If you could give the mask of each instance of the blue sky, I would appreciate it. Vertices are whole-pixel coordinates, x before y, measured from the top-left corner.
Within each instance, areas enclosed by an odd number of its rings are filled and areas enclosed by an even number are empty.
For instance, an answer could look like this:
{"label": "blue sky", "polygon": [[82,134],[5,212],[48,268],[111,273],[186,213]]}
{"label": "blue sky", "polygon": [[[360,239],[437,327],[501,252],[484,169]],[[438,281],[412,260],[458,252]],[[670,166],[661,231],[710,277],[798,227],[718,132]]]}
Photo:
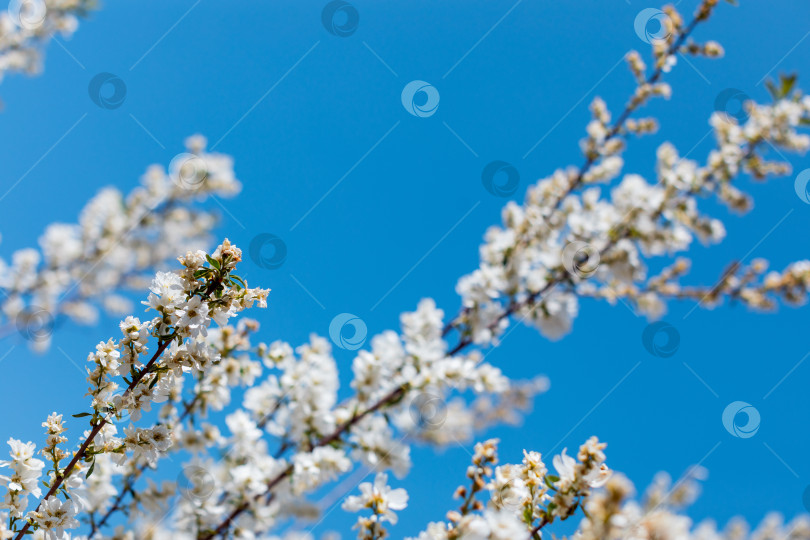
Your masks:
{"label": "blue sky", "polygon": [[[273,288],[269,309],[259,315],[265,340],[284,339],[298,345],[313,331],[325,336],[333,316],[348,311],[364,319],[371,334],[398,326],[398,315],[429,295],[450,315],[458,309],[455,280],[476,266],[479,241],[507,199],[491,195],[481,184],[481,170],[494,159],[510,162],[521,175],[516,200],[530,183],[559,167],[582,162],[578,151],[592,95],[600,94],[617,113],[632,90],[632,79],[620,59],[627,50],[647,48],[632,29],[636,14],[653,3],[588,1],[386,2],[353,1],[360,18],[356,32],[344,38],[328,33],[320,21],[324,2],[157,1],[109,1],[69,40],[50,44],[42,77],[8,77],[0,87],[4,108],[0,121],[0,192],[25,177],[2,201],[2,255],[33,244],[48,222],[74,221],[82,204],[106,184],[129,190],[149,163],[168,163],[190,133],[204,133],[217,150],[233,155],[244,190],[238,198],[225,201],[220,235],[246,247],[258,233],[281,236],[289,251],[284,266],[270,271],[247,261],[243,272],[252,284]],[[515,330],[489,358],[514,377],[548,374],[552,386],[521,429],[497,429],[505,460],[518,460],[523,447],[545,452],[575,447],[593,433],[609,443],[609,464],[643,487],[659,469],[676,475],[699,461],[711,471],[702,496],[690,512],[698,520],[712,515],[722,523],[737,513],[757,522],[769,508],[792,515],[804,510],[801,495],[810,482],[807,379],[808,309],[782,308],[778,314],[753,314],[738,306],[692,311],[692,303],[673,304],[665,320],[678,329],[681,347],[670,359],[651,356],[641,344],[646,322],[623,307],[584,301],[573,335],[552,344],[527,327]],[[675,95],[646,109],[662,121],[660,135],[633,143],[627,154],[627,172],[652,173],[655,147],[666,139],[701,159],[712,146],[706,121],[720,92],[733,87],[758,100],[767,100],[762,77],[796,69],[810,77],[809,5],[789,0],[743,1],[737,9],[724,3],[696,38],[720,40],[728,54],[721,60],[689,59],[668,76]],[[728,238],[720,247],[694,249],[694,283],[712,283],[731,259],[767,257],[780,269],[791,260],[810,257],[810,208],[795,195],[792,178],[762,183],[741,182],[755,197],[755,209],[744,218],[707,205],[727,220]],[[83,377],[57,348],[37,357],[12,338],[0,345],[13,350],[0,364],[4,380],[20,381],[0,396],[4,433],[41,442],[40,423],[50,411],[76,412],[85,406]],[[468,451],[456,447],[439,454],[417,449],[414,473],[405,483],[412,500],[395,537],[413,533],[428,519],[441,519],[456,485],[463,480]],[[761,427],[753,438],[733,438],[721,424],[722,409],[736,400],[751,403],[761,414]],[[82,360],[97,341],[117,332],[112,320],[96,329],[64,327],[55,339],[67,355]],[[414,79],[431,83],[441,96],[436,113],[423,119],[407,113],[401,103],[401,90]],[[126,100],[115,110],[100,109],[88,98],[88,83],[99,72],[114,73],[126,83]],[[346,527],[352,518],[337,510],[317,530]],[[348,372],[352,353],[337,351],[339,366]],[[810,167],[808,158],[794,158],[795,172]],[[685,0],[678,7],[690,14],[697,1]]]}

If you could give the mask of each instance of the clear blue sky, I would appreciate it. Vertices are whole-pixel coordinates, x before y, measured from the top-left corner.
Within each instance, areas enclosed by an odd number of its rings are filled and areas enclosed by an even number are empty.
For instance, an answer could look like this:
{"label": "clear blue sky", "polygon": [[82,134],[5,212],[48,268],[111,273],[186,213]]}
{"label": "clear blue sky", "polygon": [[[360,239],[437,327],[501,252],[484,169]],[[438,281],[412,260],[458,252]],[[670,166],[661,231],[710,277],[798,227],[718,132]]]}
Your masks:
{"label": "clear blue sky", "polygon": [[[356,0],[359,28],[348,38],[329,34],[320,21],[324,2],[107,1],[69,41],[49,46],[44,76],[7,78],[0,87],[5,109],[0,117],[0,192],[28,173],[2,203],[2,256],[34,243],[48,222],[75,220],[82,203],[108,183],[128,191],[149,163],[168,163],[188,134],[201,132],[234,158],[244,193],[226,202],[220,233],[246,248],[255,234],[272,232],[285,240],[289,254],[283,267],[271,271],[246,262],[247,280],[273,289],[269,309],[259,315],[266,341],[281,338],[298,345],[313,331],[325,336],[333,316],[347,311],[364,318],[371,334],[397,326],[399,313],[414,308],[420,298],[431,295],[449,314],[457,310],[456,279],[476,266],[479,241],[507,199],[492,196],[481,185],[481,169],[494,159],[513,163],[522,180],[514,198],[521,199],[527,184],[562,166],[581,163],[577,142],[583,134],[592,88],[617,112],[633,85],[623,64],[613,69],[628,49],[646,47],[632,30],[636,13],[655,4],[635,1],[375,2]],[[810,350],[807,307],[761,316],[736,306],[692,312],[692,304],[673,305],[666,319],[681,333],[680,349],[667,360],[648,355],[640,339],[646,323],[624,307],[584,302],[572,336],[551,344],[530,328],[517,329],[490,358],[513,377],[548,374],[552,385],[522,429],[498,429],[504,459],[519,460],[522,447],[547,452],[557,445],[575,447],[592,433],[609,442],[609,464],[643,487],[659,469],[676,475],[701,459],[711,474],[691,515],[698,520],[711,515],[723,522],[737,513],[757,522],[771,507],[791,515],[804,510],[801,494],[810,481],[808,421],[810,361],[795,367]],[[771,72],[798,70],[810,81],[809,4],[788,0],[743,0],[737,9],[722,3],[715,19],[697,33],[699,39],[718,39],[727,49],[726,59],[681,61],[670,78],[675,96],[648,109],[662,120],[661,135],[634,144],[626,156],[629,171],[651,175],[655,147],[665,138],[702,159],[712,146],[706,121],[720,92],[734,87],[759,100],[768,99],[760,78]],[[727,217],[728,239],[713,250],[695,249],[693,281],[710,284],[732,258],[768,257],[779,269],[792,259],[810,257],[810,208],[795,196],[792,178],[759,185],[744,179],[757,201],[750,215]],[[56,347],[43,356],[33,355],[12,338],[0,346],[15,349],[0,364],[4,381],[20,381],[0,396],[3,432],[42,443],[40,423],[52,409],[71,414],[85,407],[83,377]],[[442,518],[454,488],[463,478],[468,452],[453,447],[437,457],[425,449],[414,452],[415,472],[404,484],[412,495],[395,538],[416,532],[423,522]],[[55,344],[81,363],[97,341],[118,333],[112,320],[95,329],[68,327],[60,330]],[[732,438],[721,424],[722,409],[736,399],[753,404],[763,417],[757,435],[748,439]],[[99,72],[113,72],[126,82],[126,102],[115,110],[101,110],[88,97],[88,82]],[[424,119],[407,114],[399,94],[412,79],[430,82],[441,94],[437,113]],[[336,510],[318,530],[347,527],[352,518]],[[348,373],[352,353],[337,351],[339,366]],[[291,229],[339,179],[344,178],[295,228]],[[810,159],[793,160],[796,171],[810,167]],[[690,13],[697,1],[685,0],[678,7]],[[765,395],[793,368],[797,368],[765,399]]]}

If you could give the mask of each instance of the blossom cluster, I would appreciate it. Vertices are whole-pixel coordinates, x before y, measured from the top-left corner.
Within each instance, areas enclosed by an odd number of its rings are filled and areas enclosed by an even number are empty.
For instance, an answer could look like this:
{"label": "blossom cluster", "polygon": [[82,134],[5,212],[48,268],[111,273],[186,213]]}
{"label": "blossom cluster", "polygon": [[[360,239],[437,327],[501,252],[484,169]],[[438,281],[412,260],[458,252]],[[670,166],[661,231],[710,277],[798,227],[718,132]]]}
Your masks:
{"label": "blossom cluster", "polygon": [[[628,135],[651,133],[654,119],[632,120],[628,115],[655,95],[668,97],[671,91],[661,80],[665,55],[694,54],[695,45],[684,44],[690,28],[670,22],[680,19],[672,8],[667,21],[674,25],[667,39],[655,41],[656,67],[650,74],[637,53],[628,54],[628,62],[639,83],[636,93],[615,122],[605,103],[597,97],[591,105],[593,117],[582,145],[587,160],[583,167],[560,169],[530,188],[522,205],[510,202],[502,211],[502,225],[490,228],[481,247],[479,268],[459,280],[457,288],[464,308],[453,323],[462,343],[491,344],[507,329],[511,315],[536,326],[545,337],[557,339],[570,332],[580,307],[579,296],[608,299],[627,298],[640,313],[656,319],[665,313],[665,299],[700,295],[660,276],[648,277],[647,261],[687,251],[695,239],[706,244],[718,243],[726,236],[722,220],[700,212],[699,199],[711,197],[742,213],[751,207],[751,199],[733,183],[743,172],[760,179],[790,172],[788,164],[766,160],[765,153],[771,149],[804,153],[810,148],[810,135],[798,132],[810,121],[810,97],[793,88],[794,79],[785,79],[770,106],[746,102],[747,121],[742,122],[720,111],[713,114],[710,121],[717,144],[703,164],[680,156],[673,144],[663,143],[657,151],[656,178],[651,181],[636,173],[626,173],[611,187],[612,180],[620,176],[625,165],[621,156]],[[726,286],[712,290],[710,305],[730,295],[755,308],[773,307],[775,299],[797,303],[804,300],[810,283],[809,262],[799,260],[782,273],[770,273],[761,284],[749,285],[757,273],[729,279]],[[716,2],[703,2],[696,20],[705,20]]]}
{"label": "blossom cluster", "polygon": [[[593,437],[580,447],[576,459],[567,455],[565,450],[553,459],[556,475],[550,474],[539,453],[524,451],[524,458],[521,464],[498,466],[497,439],[477,444],[467,476],[471,481],[470,487],[460,486],[454,495],[464,501],[459,510],[447,513],[448,522],[433,522],[413,540],[498,540],[531,539],[543,528],[557,519],[568,519],[589,496],[594,488],[604,485],[612,475],[605,463],[604,444]],[[485,489],[489,492],[489,501],[483,501],[476,497]]]}
{"label": "blossom cluster", "polygon": [[[779,514],[771,513],[753,530],[739,518],[733,519],[720,531],[712,520],[696,523],[684,514],[700,495],[700,481],[706,478],[707,472],[702,466],[693,466],[674,484],[668,474],[659,472],[640,500],[633,500],[634,486],[624,475],[609,470],[605,465],[604,444],[592,438],[580,447],[575,460],[564,453],[553,457],[554,475],[549,472],[539,453],[525,450],[522,463],[498,465],[497,441],[493,440],[476,445],[473,463],[466,473],[472,485],[459,487],[454,495],[464,501],[459,510],[448,511],[446,522],[432,522],[412,540],[532,540],[546,536],[548,529],[557,518],[564,520],[572,516],[577,508],[582,508],[583,516],[572,535],[562,537],[580,540],[766,540],[807,540],[810,536],[810,516],[799,516],[786,524]],[[344,509],[355,512],[371,506],[359,502],[372,501],[379,507],[393,504],[403,508],[408,496],[402,488],[392,489],[386,485],[386,477],[378,477],[373,487],[361,485],[362,496],[351,496]],[[368,519],[360,517],[358,524],[369,532]]]}
{"label": "blossom cluster", "polygon": [[695,523],[683,513],[698,497],[700,490],[699,481],[705,478],[707,472],[701,466],[694,466],[683,477],[673,484],[668,474],[660,473],[646,491],[640,501],[633,500],[634,486],[625,476],[618,474],[612,476],[602,490],[589,497],[585,504],[585,517],[579,524],[576,536],[584,540],[608,539],[615,540],[630,538],[645,540],[775,540],[790,538],[794,540],[807,540],[810,536],[810,517],[802,515],[787,523],[778,514],[772,513],[766,516],[758,526],[752,530],[744,521],[738,518],[732,520],[720,531],[712,520]]}
{"label": "blossom cluster", "polygon": [[[204,497],[180,497],[172,521],[185,525],[183,530],[170,533],[202,538],[230,535],[247,538],[271,529],[290,516],[313,512],[306,497],[359,465],[378,471],[390,470],[399,478],[409,473],[411,444],[419,440],[437,444],[447,441],[429,435],[442,430],[450,411],[443,407],[449,396],[456,393],[454,427],[445,436],[470,438],[474,432],[500,420],[512,421],[536,393],[546,389],[543,380],[513,385],[497,368],[484,362],[477,351],[469,355],[448,355],[448,344],[442,337],[443,315],[432,300],[424,300],[415,312],[403,314],[401,334],[389,330],[371,339],[371,351],[360,351],[353,363],[352,396],[341,401],[338,395],[338,371],[328,340],[312,335],[309,343],[296,348],[279,341],[256,347],[256,353],[267,373],[244,393],[243,407],[227,415],[225,421],[231,435],[209,438],[211,448],[219,448],[222,458],[214,462],[202,452],[188,465],[203,472],[191,491],[204,491]],[[141,515],[152,534],[169,534],[153,513],[144,510]],[[377,516],[366,524],[372,527],[399,504],[394,506],[376,505]],[[192,439],[206,438],[199,428],[186,423],[183,433],[198,432]],[[481,415],[480,399],[498,404]],[[467,403],[459,395],[468,390],[480,397]]]}
{"label": "blossom cluster", "polygon": [[230,196],[239,192],[240,184],[234,175],[232,159],[227,155],[205,152],[205,138],[198,135],[186,139],[187,151],[174,158],[168,170],[158,165],[149,167],[141,180],[141,185],[126,195],[112,187],[105,188],[86,204],[76,224],[57,223],[49,225],[39,241],[40,249],[26,248],[14,252],[9,263],[0,259],[0,335],[7,335],[17,330],[37,351],[49,347],[54,326],[59,317],[67,317],[80,323],[91,324],[97,320],[98,304],[115,316],[133,311],[131,302],[121,291],[143,289],[155,267],[160,267],[179,253],[204,248],[210,241],[210,233],[217,221],[215,212],[198,207],[194,202],[217,196]]}
{"label": "blossom cluster", "polygon": [[[624,171],[622,154],[629,138],[655,133],[657,120],[631,116],[654,97],[669,97],[671,90],[662,79],[680,54],[719,57],[723,48],[715,42],[696,43],[689,37],[697,24],[709,19],[718,1],[704,0],[688,25],[673,7],[665,9],[667,37],[653,41],[653,67],[648,69],[638,52],[626,56],[637,86],[624,110],[615,116],[601,99],[594,100],[582,147],[585,165],[559,170],[531,187],[523,204],[510,203],[503,209],[503,224],[487,231],[478,268],[457,282],[462,305],[459,315],[448,318],[432,299],[422,299],[414,311],[401,314],[398,329],[377,334],[352,360],[349,391],[340,392],[341,377],[329,341],[316,335],[297,347],[281,340],[257,341],[258,323],[233,317],[252,306],[265,307],[268,290],[250,288],[234,271],[242,252],[226,240],[211,254],[185,246],[203,239],[213,224],[211,213],[190,208],[194,199],[238,191],[229,157],[205,153],[203,138],[189,139],[189,152],[174,159],[168,171],[152,167],[132,195],[104,192],[87,207],[78,225],[50,227],[42,241],[42,260],[37,251],[18,252],[0,271],[8,297],[1,306],[7,320],[19,319],[34,307],[88,321],[98,302],[122,304],[115,290],[142,285],[144,273],[153,274],[145,304],[149,319],[129,315],[120,322],[120,337],[100,342],[88,356],[89,410],[73,416],[90,420],[77,448],[70,453],[63,414],[52,413],[43,424],[46,440],[37,459],[35,444],[10,439],[11,460],[2,462],[4,497],[0,510],[0,538],[22,538],[30,531],[49,540],[68,538],[71,531],[86,524],[88,539],[259,539],[297,519],[314,518],[322,510],[315,501],[333,483],[353,471],[374,471],[375,477],[342,503],[344,510],[360,513],[356,527],[359,539],[384,539],[409,502],[405,490],[388,486],[389,472],[399,479],[410,473],[413,446],[466,443],[493,424],[514,423],[549,384],[544,377],[515,382],[484,358],[486,348],[497,345],[513,318],[531,323],[550,339],[570,332],[581,298],[626,299],[652,318],[662,315],[668,299],[695,298],[710,306],[732,297],[758,309],[805,301],[810,280],[810,263],[799,260],[782,273],[768,273],[763,261],[729,267],[720,284],[709,289],[679,285],[690,264],[681,258],[657,275],[648,277],[647,261],[687,251],[695,240],[714,244],[725,236],[722,221],[699,210],[700,198],[712,197],[740,212],[751,207],[751,199],[733,183],[744,173],[760,178],[787,173],[787,166],[764,158],[768,148],[802,152],[810,148],[810,138],[798,132],[810,117],[810,100],[785,80],[770,105],[746,104],[747,119],[741,122],[719,112],[710,119],[717,144],[703,163],[683,158],[669,142],[658,147],[655,182]],[[547,464],[538,452],[525,450],[520,464],[500,464],[496,439],[476,444],[467,484],[455,490],[461,505],[439,521],[407,531],[419,540],[537,540],[556,524],[583,513],[576,538],[708,539],[745,537],[736,524],[723,535],[704,523],[696,528],[680,512],[696,498],[699,467],[674,486],[660,475],[640,504],[631,500],[632,486],[606,466],[605,444],[592,436],[570,457],[565,449]],[[182,458],[182,472],[174,482],[151,474],[167,456]],[[776,538],[787,530],[770,517],[753,538]],[[183,253],[178,271],[157,268],[170,254]],[[810,538],[806,521],[794,522],[794,538]],[[285,540],[312,537],[293,529]]]}
{"label": "blossom cluster", "polygon": [[0,13],[0,82],[7,72],[39,73],[42,68],[43,49],[48,42],[56,33],[69,38],[78,28],[78,17],[83,15],[95,6],[95,0],[12,0],[9,4],[8,10]]}
{"label": "blossom cluster", "polygon": [[44,461],[34,458],[36,445],[30,442],[24,443],[13,438],[8,441],[11,460],[0,462],[0,466],[10,468],[10,474],[0,476],[0,481],[7,489],[3,503],[3,507],[8,509],[11,517],[21,517],[28,503],[27,498],[29,494],[38,498],[41,494],[41,490],[38,484],[44,465]]}
{"label": "blossom cluster", "polygon": [[356,527],[361,530],[358,536],[361,540],[372,540],[385,538],[386,534],[382,525],[383,522],[397,523],[398,518],[394,510],[403,510],[407,505],[408,497],[407,493],[403,488],[391,489],[387,483],[387,474],[378,472],[373,483],[364,482],[359,485],[360,496],[347,496],[341,508],[349,512],[356,512],[369,508],[373,514],[369,517],[359,517]]}
{"label": "blossom cluster", "polygon": [[[39,481],[44,462],[33,458],[34,444],[10,440],[13,461],[1,463],[14,471],[10,477],[1,477],[8,487],[3,507],[9,510],[9,527],[19,537],[32,527],[50,538],[63,538],[64,530],[80,526],[75,516],[80,512],[105,508],[104,493],[115,494],[108,486],[96,483],[90,490],[77,472],[85,471],[85,479],[89,480],[98,462],[103,472],[100,476],[109,482],[114,468],[144,462],[152,464],[172,446],[173,439],[167,423],[159,422],[149,427],[138,427],[133,425],[152,404],[166,401],[187,374],[197,376],[220,363],[220,353],[207,339],[212,322],[222,326],[220,333],[224,332],[229,320],[243,310],[254,306],[265,307],[268,290],[250,288],[234,271],[242,256],[241,250],[226,240],[211,254],[202,251],[190,252],[179,259],[183,269],[175,272],[158,272],[152,283],[150,296],[143,303],[158,315],[145,322],[130,316],[121,322],[120,329],[123,337],[100,342],[88,357],[87,379],[92,411],[73,415],[78,418],[89,417],[90,426],[67,466],[61,468],[60,461],[70,455],[58,446],[67,441],[62,416],[54,413],[43,424],[49,437],[43,452],[53,464],[53,471],[44,483],[48,491],[33,511],[26,512],[28,495],[40,497]],[[119,436],[119,425],[128,422],[129,426]],[[150,340],[158,340],[153,351],[148,347]]]}

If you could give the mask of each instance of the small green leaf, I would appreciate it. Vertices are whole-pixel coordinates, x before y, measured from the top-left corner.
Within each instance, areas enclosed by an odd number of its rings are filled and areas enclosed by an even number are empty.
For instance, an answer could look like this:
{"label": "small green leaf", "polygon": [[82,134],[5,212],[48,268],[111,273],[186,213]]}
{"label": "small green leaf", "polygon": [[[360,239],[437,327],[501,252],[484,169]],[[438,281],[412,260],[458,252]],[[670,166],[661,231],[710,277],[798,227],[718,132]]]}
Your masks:
{"label": "small green leaf", "polygon": [[210,255],[206,255],[206,258],[209,263],[213,267],[217,269],[218,270],[220,270],[220,263],[212,257]]}
{"label": "small green leaf", "polygon": [[797,76],[794,72],[794,74],[780,76],[781,82],[781,95],[783,98],[789,95],[793,89],[797,80]]}
{"label": "small green leaf", "polygon": [[775,101],[779,99],[778,94],[779,94],[779,90],[777,88],[771,80],[766,80],[765,85],[766,83],[766,87],[772,98]]}
{"label": "small green leaf", "polygon": [[92,416],[92,414],[91,413],[83,412],[81,413],[80,413],[72,415],[73,417],[78,418],[90,416]]}
{"label": "small green leaf", "polygon": [[766,86],[774,101],[778,101],[787,97],[788,97],[794,88],[798,78],[795,73],[787,75],[780,74],[779,79],[779,85],[777,86],[773,81],[769,80],[766,81]]}

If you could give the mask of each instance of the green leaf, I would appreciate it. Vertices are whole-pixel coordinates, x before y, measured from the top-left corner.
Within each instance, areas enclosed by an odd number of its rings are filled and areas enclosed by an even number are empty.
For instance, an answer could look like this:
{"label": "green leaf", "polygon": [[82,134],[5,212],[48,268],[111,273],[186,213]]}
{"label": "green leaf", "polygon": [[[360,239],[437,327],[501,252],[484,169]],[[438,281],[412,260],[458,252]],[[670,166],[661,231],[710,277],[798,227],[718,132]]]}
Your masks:
{"label": "green leaf", "polygon": [[218,270],[220,270],[220,263],[209,255],[206,255],[206,258],[209,263],[213,267],[217,269]]}
{"label": "green leaf", "polygon": [[771,96],[774,101],[778,100],[779,98],[778,96],[779,92],[777,88],[774,83],[770,80],[766,80],[765,84],[767,89]]}
{"label": "green leaf", "polygon": [[71,415],[76,418],[86,417],[88,416],[92,416],[92,414],[91,413],[84,412],[80,413]]}
{"label": "green leaf", "polygon": [[794,72],[793,74],[780,76],[781,82],[781,97],[787,97],[791,93],[794,87],[797,80],[797,76]]}
{"label": "green leaf", "polygon": [[766,86],[774,101],[778,101],[787,97],[788,97],[794,88],[798,78],[795,73],[787,75],[780,74],[778,87],[774,81],[768,80],[766,82]]}
{"label": "green leaf", "polygon": [[89,469],[86,475],[86,478],[90,478],[88,477],[93,473],[95,465],[95,460],[94,460]]}

